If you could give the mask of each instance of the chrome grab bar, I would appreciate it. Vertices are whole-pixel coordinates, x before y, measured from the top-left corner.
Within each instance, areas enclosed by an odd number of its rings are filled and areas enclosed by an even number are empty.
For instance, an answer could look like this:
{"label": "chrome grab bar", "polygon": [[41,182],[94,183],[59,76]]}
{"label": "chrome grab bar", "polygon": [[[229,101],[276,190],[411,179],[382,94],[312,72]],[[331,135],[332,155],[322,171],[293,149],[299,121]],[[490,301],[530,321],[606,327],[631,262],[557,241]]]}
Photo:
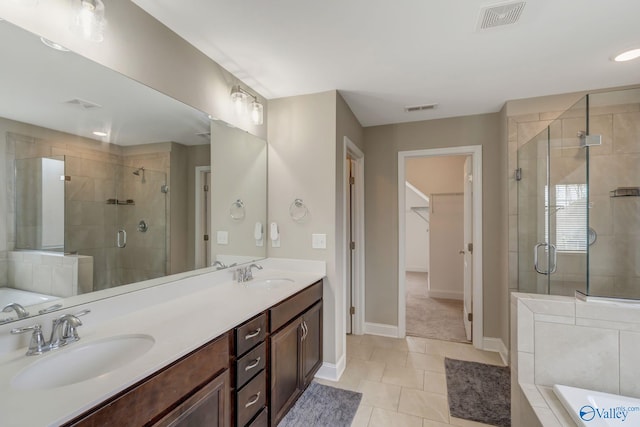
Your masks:
{"label": "chrome grab bar", "polygon": [[[556,245],[544,242],[545,243],[539,243],[534,246],[534,267],[536,272],[540,274],[549,275],[555,273],[557,269],[557,250]],[[546,271],[540,270],[538,263],[538,251],[540,247],[548,247],[551,255],[548,268]]]}
{"label": "chrome grab bar", "polygon": [[534,246],[534,268],[537,273],[547,275],[550,273],[548,271],[544,271],[539,269],[538,260],[538,251],[540,247],[547,247],[549,244],[545,242],[543,243],[539,243]]}
{"label": "chrome grab bar", "polygon": [[[118,248],[122,248],[126,247],[127,241],[126,232],[124,229],[120,229],[117,233],[117,246]],[[121,236],[123,236],[122,239],[121,241]]]}

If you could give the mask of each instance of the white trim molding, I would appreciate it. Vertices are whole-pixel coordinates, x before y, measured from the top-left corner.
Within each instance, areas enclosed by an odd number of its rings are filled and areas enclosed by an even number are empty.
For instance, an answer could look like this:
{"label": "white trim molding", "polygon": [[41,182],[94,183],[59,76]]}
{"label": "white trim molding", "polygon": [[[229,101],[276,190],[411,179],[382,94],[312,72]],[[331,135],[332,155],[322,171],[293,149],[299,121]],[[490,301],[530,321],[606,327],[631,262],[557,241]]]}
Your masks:
{"label": "white trim molding", "polygon": [[475,348],[484,348],[483,325],[483,254],[482,227],[483,223],[482,216],[482,183],[483,179],[482,166],[482,145],[468,146],[452,147],[398,152],[398,257],[398,326],[397,337],[404,337],[406,333],[405,258],[405,239],[406,225],[405,216],[406,160],[410,158],[423,157],[454,156],[462,155],[471,156],[473,169],[473,240],[474,250],[472,272],[473,281],[472,298],[473,324],[472,341]]}
{"label": "white trim molding", "polygon": [[346,367],[346,356],[347,355],[343,354],[338,361],[339,362],[335,364],[324,362],[320,368],[315,375],[316,379],[317,378],[323,379],[331,381],[338,381],[343,373]]}
{"label": "white trim molding", "polygon": [[398,333],[398,327],[394,325],[382,324],[377,323],[365,322],[365,327],[364,333],[366,334],[397,338],[401,336]]}
{"label": "white trim molding", "polygon": [[506,366],[509,366],[509,351],[505,345],[501,338],[487,337],[483,337],[483,349],[487,351],[498,352],[500,355],[503,362]]}

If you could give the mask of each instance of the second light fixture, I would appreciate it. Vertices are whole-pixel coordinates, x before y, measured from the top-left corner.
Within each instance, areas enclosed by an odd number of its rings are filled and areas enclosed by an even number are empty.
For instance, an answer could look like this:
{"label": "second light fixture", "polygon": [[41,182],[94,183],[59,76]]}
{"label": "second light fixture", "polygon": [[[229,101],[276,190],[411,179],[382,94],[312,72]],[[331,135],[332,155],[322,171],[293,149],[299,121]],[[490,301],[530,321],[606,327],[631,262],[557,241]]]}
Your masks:
{"label": "second light fixture", "polygon": [[256,125],[263,125],[263,105],[258,100],[257,96],[252,94],[244,89],[239,85],[234,85],[231,90],[231,99],[235,106],[236,110],[239,114],[245,114],[247,111],[247,105],[249,98],[252,98],[248,108],[252,123]]}

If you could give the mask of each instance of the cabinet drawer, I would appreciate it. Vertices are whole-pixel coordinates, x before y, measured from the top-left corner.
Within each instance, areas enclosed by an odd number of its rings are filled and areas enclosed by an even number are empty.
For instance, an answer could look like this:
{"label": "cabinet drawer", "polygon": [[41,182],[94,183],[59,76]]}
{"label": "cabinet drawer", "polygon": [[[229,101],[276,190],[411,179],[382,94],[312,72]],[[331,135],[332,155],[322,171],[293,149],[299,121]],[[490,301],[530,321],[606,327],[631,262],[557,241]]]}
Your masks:
{"label": "cabinet drawer", "polygon": [[272,332],[276,331],[316,302],[322,298],[323,287],[322,286],[322,280],[321,280],[312,285],[281,303],[270,309],[270,331]]}
{"label": "cabinet drawer", "polygon": [[236,403],[237,425],[239,427],[245,426],[265,405],[266,401],[266,377],[264,371],[252,380],[237,393]]}
{"label": "cabinet drawer", "polygon": [[236,388],[239,389],[266,366],[266,344],[264,342],[257,347],[249,352],[241,358],[236,361]]}
{"label": "cabinet drawer", "polygon": [[266,335],[266,315],[264,313],[236,328],[235,329],[235,338],[236,342],[235,353],[238,357],[242,355],[259,343],[263,341]]}
{"label": "cabinet drawer", "polygon": [[247,427],[268,427],[268,409],[264,408],[256,417]]}

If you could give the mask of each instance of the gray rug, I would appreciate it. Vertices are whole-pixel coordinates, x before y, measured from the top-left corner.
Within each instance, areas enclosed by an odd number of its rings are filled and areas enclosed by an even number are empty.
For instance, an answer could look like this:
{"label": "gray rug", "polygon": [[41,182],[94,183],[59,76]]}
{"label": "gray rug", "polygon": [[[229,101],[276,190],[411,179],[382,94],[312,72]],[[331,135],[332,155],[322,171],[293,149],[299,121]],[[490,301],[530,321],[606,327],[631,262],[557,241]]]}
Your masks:
{"label": "gray rug", "polygon": [[278,427],[324,427],[328,426],[337,427],[342,426],[346,427],[350,426],[352,422],[362,398],[361,393],[335,388],[312,382],[285,417],[279,422]]}
{"label": "gray rug", "polygon": [[510,371],[508,367],[503,367],[474,362],[463,361],[445,358],[446,378],[447,383],[449,407],[451,416],[501,427],[511,427],[510,400]]}

